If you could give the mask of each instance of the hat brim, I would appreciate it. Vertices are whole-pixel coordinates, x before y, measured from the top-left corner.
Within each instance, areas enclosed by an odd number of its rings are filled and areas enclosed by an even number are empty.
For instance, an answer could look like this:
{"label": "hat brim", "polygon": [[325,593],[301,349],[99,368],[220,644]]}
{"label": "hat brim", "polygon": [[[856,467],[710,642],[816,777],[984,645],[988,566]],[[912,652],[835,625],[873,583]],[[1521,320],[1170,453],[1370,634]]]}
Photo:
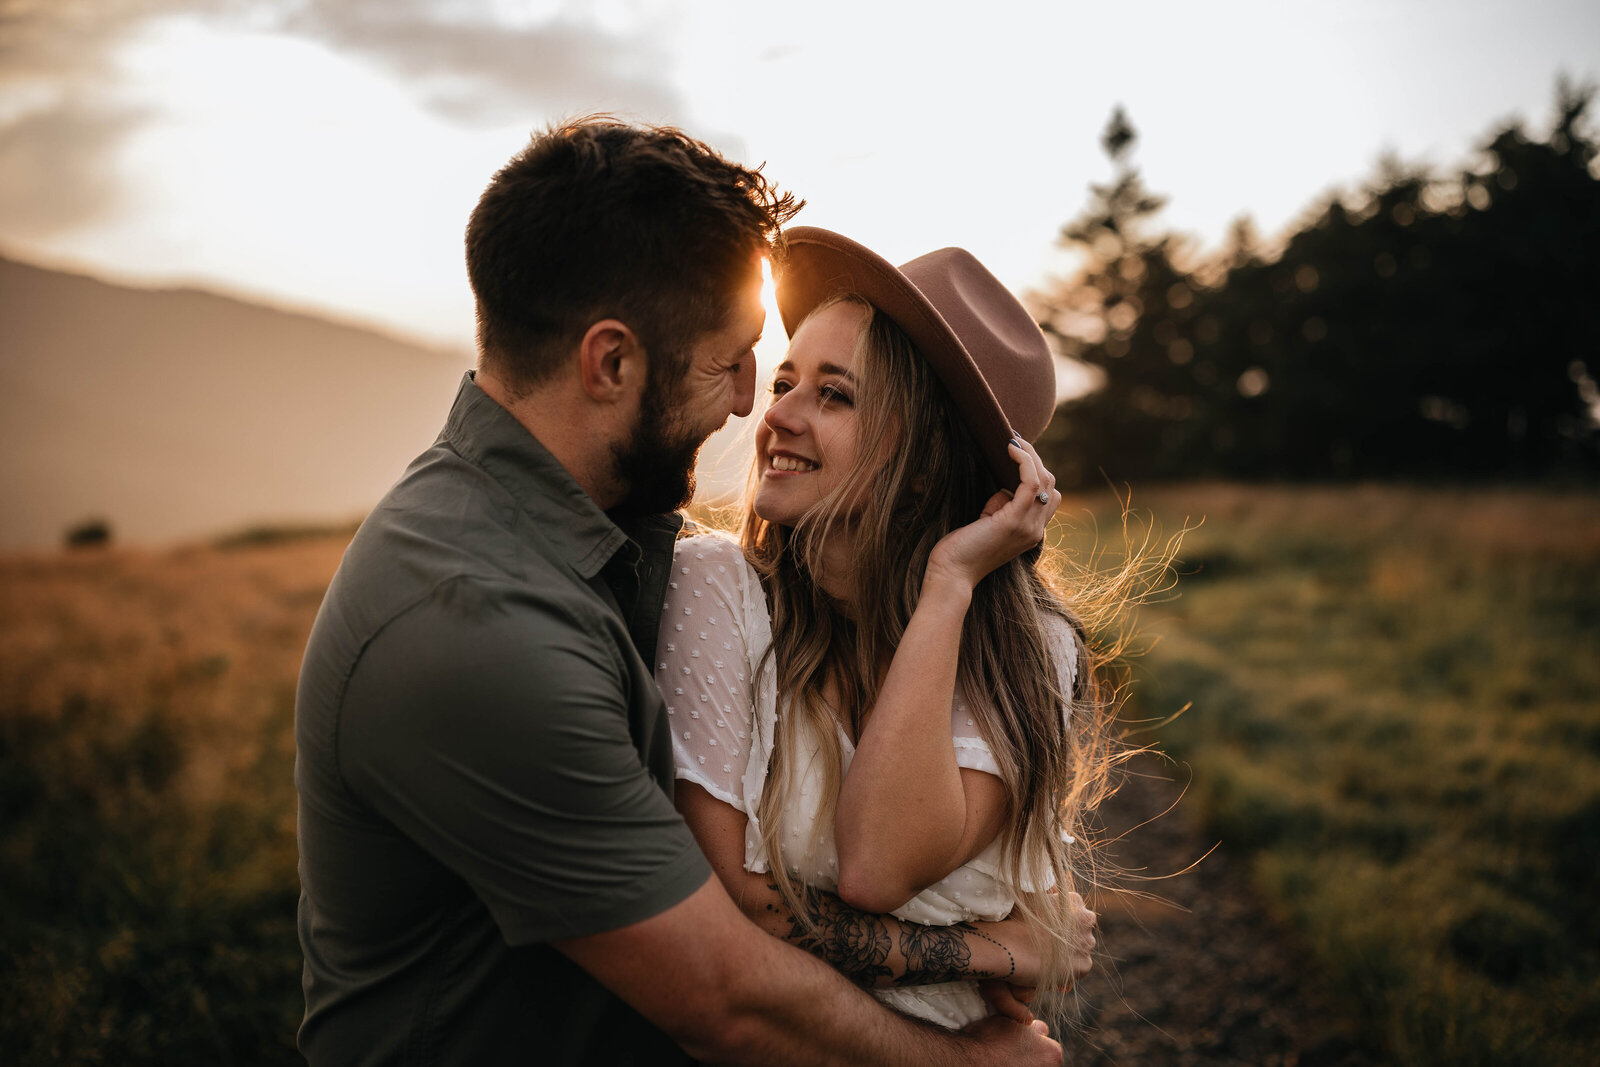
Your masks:
{"label": "hat brim", "polygon": [[980,370],[950,325],[910,279],[876,253],[832,231],[811,227],[796,227],[784,232],[783,250],[775,265],[777,302],[785,330],[791,337],[809,314],[828,299],[843,295],[857,296],[888,316],[909,338],[940,379],[1000,487],[1015,491],[1020,481],[1017,463],[1007,450],[1014,431]]}

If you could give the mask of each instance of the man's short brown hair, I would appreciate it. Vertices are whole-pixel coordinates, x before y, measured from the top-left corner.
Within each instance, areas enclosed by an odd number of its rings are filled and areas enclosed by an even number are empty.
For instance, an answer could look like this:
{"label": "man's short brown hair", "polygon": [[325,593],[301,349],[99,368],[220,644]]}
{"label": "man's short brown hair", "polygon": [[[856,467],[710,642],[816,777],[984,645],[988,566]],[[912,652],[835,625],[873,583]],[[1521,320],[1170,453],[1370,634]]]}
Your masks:
{"label": "man's short brown hair", "polygon": [[514,388],[529,388],[549,377],[591,324],[604,318],[618,318],[637,332],[648,353],[676,362],[696,337],[724,326],[737,287],[748,279],[752,257],[769,252],[781,226],[802,206],[789,194],[779,192],[759,171],[740,166],[674,128],[632,125],[598,115],[545,130],[496,174],[472,213],[466,237],[468,271],[477,306],[480,358]]}

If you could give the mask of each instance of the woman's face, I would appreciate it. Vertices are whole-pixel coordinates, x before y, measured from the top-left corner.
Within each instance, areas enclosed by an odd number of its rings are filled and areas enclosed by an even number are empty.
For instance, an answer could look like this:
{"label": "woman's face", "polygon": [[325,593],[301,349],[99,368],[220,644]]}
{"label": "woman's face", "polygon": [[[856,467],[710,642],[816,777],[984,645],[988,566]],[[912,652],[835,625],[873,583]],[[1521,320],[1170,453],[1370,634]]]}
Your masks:
{"label": "woman's face", "polygon": [[785,361],[777,368],[772,385],[773,400],[756,429],[756,445],[760,474],[753,505],[757,516],[769,522],[790,527],[838,487],[855,461],[858,444],[856,402],[859,385],[853,373],[856,345],[869,311],[853,301],[834,304],[808,317],[792,339]]}

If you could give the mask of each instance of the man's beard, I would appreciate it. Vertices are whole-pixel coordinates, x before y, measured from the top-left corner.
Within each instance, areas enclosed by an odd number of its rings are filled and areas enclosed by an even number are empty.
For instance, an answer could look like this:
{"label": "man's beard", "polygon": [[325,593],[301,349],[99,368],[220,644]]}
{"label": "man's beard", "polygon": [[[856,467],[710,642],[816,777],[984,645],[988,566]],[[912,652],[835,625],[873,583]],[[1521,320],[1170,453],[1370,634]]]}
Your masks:
{"label": "man's beard", "polygon": [[626,441],[612,445],[614,475],[627,487],[625,498],[610,511],[616,517],[632,517],[669,512],[686,505],[692,497],[695,486],[694,465],[704,439],[685,435],[679,423],[674,394],[651,387],[643,399],[638,420]]}

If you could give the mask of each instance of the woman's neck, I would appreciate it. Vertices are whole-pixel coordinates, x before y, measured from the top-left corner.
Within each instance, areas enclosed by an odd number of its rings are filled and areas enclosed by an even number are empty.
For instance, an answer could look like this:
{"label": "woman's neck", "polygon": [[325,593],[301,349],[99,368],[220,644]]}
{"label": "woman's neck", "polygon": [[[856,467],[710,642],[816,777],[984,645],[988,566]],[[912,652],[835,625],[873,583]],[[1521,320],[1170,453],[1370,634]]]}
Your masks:
{"label": "woman's neck", "polygon": [[812,576],[824,593],[839,604],[845,616],[855,618],[857,561],[854,551],[854,530],[836,527],[829,530],[823,541]]}

